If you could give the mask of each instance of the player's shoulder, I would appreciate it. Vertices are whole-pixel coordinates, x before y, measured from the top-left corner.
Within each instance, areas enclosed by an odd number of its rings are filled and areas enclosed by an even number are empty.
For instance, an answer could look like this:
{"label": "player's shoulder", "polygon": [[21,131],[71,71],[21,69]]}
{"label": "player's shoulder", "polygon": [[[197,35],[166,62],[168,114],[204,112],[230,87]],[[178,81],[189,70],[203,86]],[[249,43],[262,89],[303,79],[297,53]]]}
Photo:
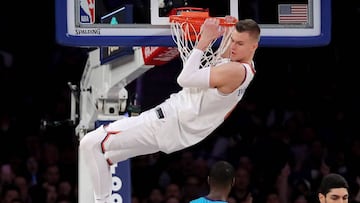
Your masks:
{"label": "player's shoulder", "polygon": [[243,67],[249,71],[254,74],[256,73],[254,61],[249,62],[251,63],[242,63]]}
{"label": "player's shoulder", "polygon": [[241,62],[235,61],[229,61],[228,63],[224,64],[224,67],[230,71],[231,72],[244,72],[246,68],[247,64]]}
{"label": "player's shoulder", "polygon": [[201,197],[200,197],[189,202],[192,203],[224,203],[224,201],[214,200],[208,199],[207,197],[203,196]]}
{"label": "player's shoulder", "polygon": [[204,203],[208,202],[206,198],[204,197],[200,197],[196,199],[190,201],[190,203]]}

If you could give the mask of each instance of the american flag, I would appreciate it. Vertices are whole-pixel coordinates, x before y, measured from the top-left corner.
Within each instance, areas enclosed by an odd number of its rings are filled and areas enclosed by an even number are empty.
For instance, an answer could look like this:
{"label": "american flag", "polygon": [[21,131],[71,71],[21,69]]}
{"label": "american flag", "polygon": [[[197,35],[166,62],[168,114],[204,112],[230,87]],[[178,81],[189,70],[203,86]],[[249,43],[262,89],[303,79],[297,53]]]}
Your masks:
{"label": "american flag", "polygon": [[303,24],[308,23],[308,5],[306,4],[279,4],[278,7],[278,20],[279,24],[290,24],[288,23],[295,24]]}

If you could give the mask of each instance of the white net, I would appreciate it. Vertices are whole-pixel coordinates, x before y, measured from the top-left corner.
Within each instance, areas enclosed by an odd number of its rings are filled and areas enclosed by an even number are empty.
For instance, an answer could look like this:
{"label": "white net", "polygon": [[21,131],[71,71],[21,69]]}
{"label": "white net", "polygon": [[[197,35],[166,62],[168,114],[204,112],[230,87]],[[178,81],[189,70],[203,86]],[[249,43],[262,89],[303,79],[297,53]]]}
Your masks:
{"label": "white net", "polygon": [[[172,21],[174,22],[170,22],[170,26],[172,37],[177,46],[181,58],[184,64],[188,58],[190,54],[192,49],[196,46],[199,40],[201,35],[201,29],[198,33],[195,28],[191,23],[187,22],[178,22]],[[231,43],[231,32],[234,26],[225,25],[220,28],[225,30],[223,36],[213,41],[205,51],[201,63],[201,68],[204,67],[216,65],[222,58],[222,56]]]}

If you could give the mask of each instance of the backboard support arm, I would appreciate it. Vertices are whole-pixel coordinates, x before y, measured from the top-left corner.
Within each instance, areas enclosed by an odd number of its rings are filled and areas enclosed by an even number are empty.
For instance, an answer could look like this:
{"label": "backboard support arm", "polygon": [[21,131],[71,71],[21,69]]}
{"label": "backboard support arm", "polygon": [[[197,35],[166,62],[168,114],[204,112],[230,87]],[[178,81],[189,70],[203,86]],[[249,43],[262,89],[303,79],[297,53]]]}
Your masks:
{"label": "backboard support arm", "polygon": [[[100,48],[89,52],[88,57],[80,83],[79,94],[79,124],[77,125],[75,130],[80,139],[85,135],[87,131],[95,128],[95,120],[115,120],[120,119],[126,113],[128,100],[128,93],[125,87],[130,83],[148,70],[154,67],[154,65],[145,65],[142,52],[141,47],[133,47],[133,54],[122,56],[105,64],[101,64],[100,57]],[[72,109],[70,114],[75,114],[76,110]],[[71,115],[72,119],[76,118],[76,115]],[[72,96],[72,100],[76,100],[76,97]]]}

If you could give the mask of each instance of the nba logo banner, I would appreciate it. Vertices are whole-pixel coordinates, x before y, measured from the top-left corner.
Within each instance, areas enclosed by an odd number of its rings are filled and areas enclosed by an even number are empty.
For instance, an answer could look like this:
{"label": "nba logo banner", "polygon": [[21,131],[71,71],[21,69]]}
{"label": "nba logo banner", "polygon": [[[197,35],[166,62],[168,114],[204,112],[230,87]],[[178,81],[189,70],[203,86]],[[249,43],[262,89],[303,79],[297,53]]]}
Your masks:
{"label": "nba logo banner", "polygon": [[279,24],[307,24],[308,22],[308,5],[306,4],[279,4],[278,7],[278,20]]}
{"label": "nba logo banner", "polygon": [[95,22],[95,0],[79,0],[80,2],[80,22],[86,24],[94,24]]}

